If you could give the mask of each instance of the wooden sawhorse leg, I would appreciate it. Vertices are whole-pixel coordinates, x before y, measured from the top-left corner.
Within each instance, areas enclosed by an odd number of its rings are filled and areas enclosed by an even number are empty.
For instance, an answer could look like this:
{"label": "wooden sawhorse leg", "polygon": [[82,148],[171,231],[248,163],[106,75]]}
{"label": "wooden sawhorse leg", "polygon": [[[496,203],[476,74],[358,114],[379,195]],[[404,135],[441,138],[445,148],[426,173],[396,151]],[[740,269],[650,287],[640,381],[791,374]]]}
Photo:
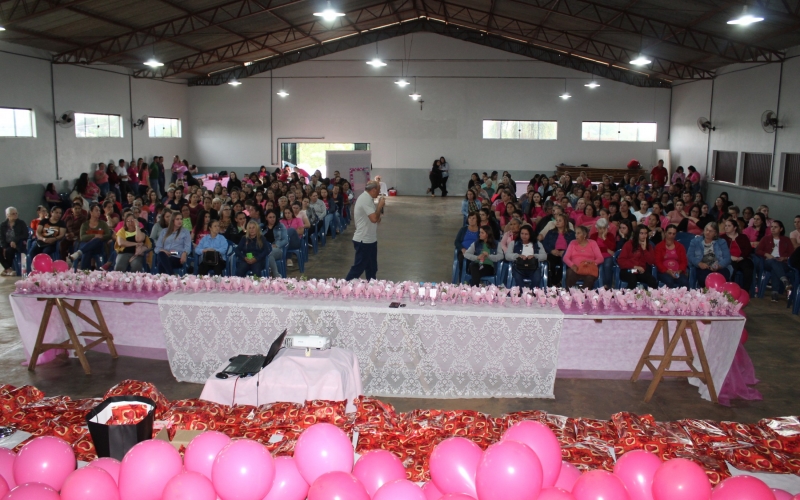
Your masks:
{"label": "wooden sawhorse leg", "polygon": [[[674,332],[670,338],[667,320],[659,320],[654,329],[631,378],[632,382],[636,382],[645,364],[654,375],[653,379],[646,393],[644,401],[649,402],[663,377],[674,377],[697,378],[707,385],[712,402],[718,402],[717,396],[700,335],[695,320],[680,320]],[[663,355],[654,355],[650,353],[660,333],[662,333],[665,347]],[[694,356],[688,336],[687,330],[691,330],[702,371],[697,370],[694,365]],[[684,361],[690,369],[678,371],[670,370],[672,361]],[[673,354],[680,340],[683,344],[686,354],[677,356]],[[653,364],[653,360],[659,362],[657,367]]]}

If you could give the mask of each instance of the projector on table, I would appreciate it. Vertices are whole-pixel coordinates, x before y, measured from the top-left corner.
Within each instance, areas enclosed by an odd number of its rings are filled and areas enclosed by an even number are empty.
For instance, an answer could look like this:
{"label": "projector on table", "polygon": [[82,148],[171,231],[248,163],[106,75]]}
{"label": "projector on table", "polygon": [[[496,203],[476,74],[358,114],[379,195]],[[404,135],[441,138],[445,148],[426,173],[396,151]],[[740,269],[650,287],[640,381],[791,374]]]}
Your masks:
{"label": "projector on table", "polygon": [[312,349],[317,350],[323,350],[330,349],[331,345],[331,341],[329,337],[314,335],[297,335],[285,337],[285,347],[296,349],[304,349],[308,351]]}

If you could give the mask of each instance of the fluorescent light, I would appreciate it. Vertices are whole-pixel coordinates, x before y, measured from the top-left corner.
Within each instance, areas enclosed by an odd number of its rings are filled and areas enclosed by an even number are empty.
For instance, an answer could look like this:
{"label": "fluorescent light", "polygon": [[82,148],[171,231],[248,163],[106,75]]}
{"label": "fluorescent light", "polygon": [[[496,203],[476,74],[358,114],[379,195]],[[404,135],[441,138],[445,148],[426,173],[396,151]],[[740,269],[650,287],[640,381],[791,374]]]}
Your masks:
{"label": "fluorescent light", "polygon": [[226,82],[230,85],[235,87],[240,85],[243,83],[237,80],[233,80],[228,82]]}
{"label": "fluorescent light", "polygon": [[565,92],[565,93],[559,96],[561,98],[565,100],[566,100],[572,97],[571,96],[568,92]]}
{"label": "fluorescent light", "polygon": [[422,96],[419,94],[415,92],[415,93],[409,95],[409,97],[410,97],[415,101],[419,100]]}
{"label": "fluorescent light", "polygon": [[631,60],[630,63],[631,64],[638,66],[643,66],[651,63],[652,61],[646,57],[642,55],[640,55],[635,59]]}
{"label": "fluorescent light", "polygon": [[154,60],[156,59],[151,58],[144,62],[145,67],[146,66],[150,66],[152,68],[159,68],[164,65],[164,63]]}
{"label": "fluorescent light", "polygon": [[366,64],[370,65],[376,68],[387,66],[387,63],[384,62],[378,58],[375,58],[370,61],[367,61]]}
{"label": "fluorescent light", "polygon": [[765,19],[762,17],[757,17],[743,12],[743,15],[736,19],[728,20],[727,24],[731,25],[735,25],[748,26],[754,23],[760,22]]}
{"label": "fluorescent light", "polygon": [[331,22],[335,20],[339,17],[345,16],[345,14],[338,12],[332,8],[330,2],[328,2],[328,8],[327,8],[321,12],[317,12],[312,15],[319,17],[322,17],[324,21]]}
{"label": "fluorescent light", "polygon": [[593,81],[585,85],[585,87],[588,87],[593,89],[598,87],[601,85]]}
{"label": "fluorescent light", "polygon": [[1,26],[0,27],[0,31],[5,31],[5,28]]}
{"label": "fluorescent light", "polygon": [[255,62],[251,61],[247,61],[249,62],[244,62],[243,66],[244,65],[246,67],[250,66]]}
{"label": "fluorescent light", "polygon": [[409,82],[404,79],[401,79],[395,82],[393,82],[397,85],[402,88],[410,84]]}
{"label": "fluorescent light", "polygon": [[276,94],[282,97],[285,97],[290,95],[289,93],[284,90],[279,90]]}

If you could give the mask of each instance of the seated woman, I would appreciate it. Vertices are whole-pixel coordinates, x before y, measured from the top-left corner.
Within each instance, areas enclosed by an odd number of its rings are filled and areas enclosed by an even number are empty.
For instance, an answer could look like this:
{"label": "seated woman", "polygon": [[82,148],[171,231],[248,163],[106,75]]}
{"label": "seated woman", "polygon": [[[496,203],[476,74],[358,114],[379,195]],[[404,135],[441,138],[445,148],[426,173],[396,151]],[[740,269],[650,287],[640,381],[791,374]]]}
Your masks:
{"label": "seated woman", "polygon": [[749,239],[743,234],[739,233],[739,225],[736,220],[729,216],[723,223],[724,235],[723,233],[722,238],[728,245],[731,258],[732,276],[738,271],[742,273],[742,289],[749,293],[752,284],[754,269],[754,264],[751,258],[752,250]]}
{"label": "seated woman", "polygon": [[192,231],[192,239],[194,244],[197,246],[202,238],[210,233],[210,223],[212,219],[210,212],[206,211],[201,208],[197,215],[197,220]]}
{"label": "seated woman", "polygon": [[[305,231],[304,225],[302,219],[295,217],[291,208],[287,207],[283,210],[284,217],[281,222],[286,228],[288,235],[288,250],[296,250],[302,248],[302,241]],[[291,263],[287,262],[287,266],[291,267]]]}
{"label": "seated woman", "polygon": [[614,265],[613,256],[616,250],[616,239],[609,229],[609,224],[607,218],[599,218],[596,223],[596,232],[590,234],[590,238],[595,241],[603,258],[602,267],[603,281],[601,285],[608,289],[612,287],[613,267]]}
{"label": "seated woman", "polygon": [[542,195],[534,191],[531,196],[531,200],[527,214],[527,219],[534,228],[538,223],[546,214],[543,204]]}
{"label": "seated woman", "polygon": [[227,259],[228,241],[223,235],[219,233],[219,220],[211,220],[209,227],[209,233],[205,235],[195,247],[195,252],[198,262],[198,274],[202,276],[208,275],[213,271],[216,276],[222,275],[225,268]]}
{"label": "seated woman", "polygon": [[620,223],[618,228],[616,232],[615,241],[615,251],[620,251],[625,244],[633,238],[633,229],[632,224],[628,221],[624,221]]}
{"label": "seated woman", "polygon": [[491,227],[493,235],[493,239],[496,241],[500,239],[500,227],[499,223],[495,218],[494,213],[495,212],[488,208],[482,208],[478,213],[479,218],[478,222],[479,226],[489,225]]}
{"label": "seated woman", "polygon": [[461,213],[464,217],[466,221],[466,219],[470,213],[477,212],[480,208],[477,201],[474,191],[468,190],[466,193],[464,200],[462,200]]}
{"label": "seated woman", "polygon": [[578,214],[575,220],[577,225],[585,226],[590,230],[590,234],[598,219],[599,220],[600,216],[596,214],[595,207],[591,204],[587,204],[584,209],[582,214]]}
{"label": "seated woman", "polygon": [[674,210],[670,211],[667,215],[667,222],[674,225],[679,226],[682,221],[686,218],[686,214],[684,211],[684,202],[679,199],[674,202]]}
{"label": "seated woman", "polygon": [[257,276],[261,275],[272,251],[272,246],[264,238],[258,225],[255,221],[252,220],[247,223],[245,234],[242,238],[236,250],[236,272],[237,276],[244,277],[250,274]]}
{"label": "seated woman", "polygon": [[693,239],[687,251],[687,258],[690,264],[697,268],[697,282],[699,286],[704,286],[707,276],[713,272],[717,272],[723,275],[726,281],[730,281],[731,275],[728,267],[731,263],[730,253],[727,245],[724,240],[719,238],[719,230],[716,223],[710,222],[705,227],[702,236],[698,236]]}
{"label": "seated woman", "polygon": [[464,254],[473,243],[478,240],[479,227],[478,222],[478,214],[474,212],[468,215],[467,220],[467,225],[461,227],[455,239],[454,244],[457,251],[456,255],[458,268],[456,269],[461,269]]}
{"label": "seated woman", "polygon": [[492,229],[485,225],[480,227],[478,240],[471,245],[464,254],[464,258],[470,261],[468,268],[468,272],[472,278],[470,283],[474,286],[480,285],[482,277],[493,276],[495,273],[495,264],[502,261],[504,257],[503,253],[499,251],[498,246],[493,237]]}
{"label": "seated woman", "polygon": [[583,216],[586,205],[586,201],[582,198],[577,200],[574,210],[568,203],[564,208],[569,218],[575,225],[579,225],[579,221]]}
{"label": "seated woman", "polygon": [[663,233],[660,222],[660,219],[658,215],[651,212],[645,219],[642,224],[648,228],[649,234],[649,239],[652,244],[655,245],[659,244],[663,238]]}
{"label": "seated woman", "polygon": [[18,253],[25,253],[25,250],[28,238],[28,230],[26,224],[19,218],[18,211],[15,207],[9,207],[5,209],[6,220],[0,223],[0,263],[4,268],[2,276],[13,276],[17,274],[13,267],[13,263],[15,258]]}
{"label": "seated woman", "polygon": [[[90,205],[89,218],[81,225],[78,251],[70,255],[68,260],[68,264],[72,265],[72,261],[80,260],[80,268],[87,270],[90,268],[92,259],[103,256],[105,252],[105,243],[112,239],[112,231],[105,222],[100,219],[102,212],[99,204],[94,202]],[[97,267],[100,267],[96,261]]]}
{"label": "seated woman", "polygon": [[604,262],[604,258],[596,242],[589,238],[589,230],[584,226],[577,226],[575,229],[575,239],[569,245],[566,252],[563,257],[563,261],[567,268],[566,283],[567,288],[574,287],[578,281],[582,281],[585,288],[592,289],[596,280],[599,276],[599,265]]}
{"label": "seated woman", "polygon": [[268,212],[266,215],[266,222],[263,229],[263,235],[266,241],[270,244],[272,249],[268,257],[268,261],[271,277],[276,278],[280,276],[276,261],[283,259],[283,248],[288,245],[288,232],[285,226],[278,222],[278,218],[274,212]]}
{"label": "seated woman", "polygon": [[779,290],[781,285],[783,285],[787,294],[791,291],[791,285],[788,280],[787,275],[789,270],[787,262],[791,256],[794,250],[792,243],[789,237],[785,236],[785,229],[783,223],[777,220],[773,220],[770,226],[770,234],[763,238],[756,249],[756,254],[764,259],[764,270],[771,272],[772,298],[772,302],[777,302],[779,297]]}
{"label": "seated woman", "polygon": [[542,241],[544,248],[547,253],[547,258],[549,266],[548,275],[548,283],[556,284],[562,283],[563,269],[563,257],[568,247],[569,243],[575,239],[575,232],[570,230],[567,216],[563,214],[558,214],[555,218],[555,229],[548,232]]}
{"label": "seated woman", "polygon": [[703,234],[705,226],[701,226],[700,217],[700,207],[696,205],[692,206],[688,216],[681,220],[677,227],[679,232],[687,232],[697,236],[699,236]]}
{"label": "seated woman", "polygon": [[657,288],[657,278],[651,273],[651,268],[655,263],[655,254],[652,246],[648,240],[649,232],[646,226],[640,225],[634,233],[632,238],[624,244],[618,257],[617,262],[620,268],[620,281],[626,281],[628,289],[635,289],[639,283],[651,288]]}
{"label": "seated woman", "polygon": [[513,286],[524,286],[524,281],[530,281],[531,288],[539,286],[541,279],[539,264],[547,259],[547,255],[544,250],[543,246],[533,237],[533,229],[530,225],[526,224],[519,229],[519,235],[505,251],[505,260],[511,263],[512,281]]}
{"label": "seated woman", "polygon": [[116,243],[115,248],[117,252],[117,256],[114,270],[123,272],[127,271],[130,265],[130,272],[141,272],[144,264],[144,255],[147,249],[145,242],[146,237],[135,218],[132,214],[128,214],[125,219],[124,226],[116,234]]}
{"label": "seated woman", "polygon": [[30,223],[30,227],[35,233],[38,227],[39,222],[43,220],[48,218],[49,216],[48,208],[42,205],[39,205],[36,210],[37,214],[36,218],[32,219]]}
{"label": "seated woman", "polygon": [[658,280],[665,284],[668,288],[688,287],[688,263],[686,255],[686,249],[679,243],[675,240],[677,233],[677,227],[673,224],[669,224],[664,233],[664,240],[658,243],[655,247],[655,263],[658,273]]}
{"label": "seated woman", "polygon": [[191,232],[183,227],[183,217],[180,212],[173,212],[170,226],[161,232],[160,236],[155,248],[155,264],[159,273],[170,274],[174,274],[174,268],[179,267],[184,265],[191,249]]}
{"label": "seated woman", "polygon": [[45,253],[53,257],[57,255],[58,250],[58,246],[66,236],[66,225],[61,219],[63,209],[59,206],[53,206],[50,211],[50,217],[39,222],[37,229],[34,242],[28,250],[28,261],[30,262],[34,257],[40,253]]}
{"label": "seated woman", "polygon": [[769,228],[765,214],[758,212],[753,214],[752,219],[751,217],[752,224],[743,230],[743,234],[748,237],[752,248],[755,249],[768,233]]}
{"label": "seated woman", "polygon": [[515,241],[518,237],[521,225],[520,219],[515,218],[511,218],[505,226],[505,230],[499,244],[501,252],[505,253],[509,247],[513,247]]}
{"label": "seated woman", "polygon": [[57,191],[53,183],[49,183],[46,187],[44,195],[47,204],[50,210],[56,206],[62,207],[62,200],[60,195]]}

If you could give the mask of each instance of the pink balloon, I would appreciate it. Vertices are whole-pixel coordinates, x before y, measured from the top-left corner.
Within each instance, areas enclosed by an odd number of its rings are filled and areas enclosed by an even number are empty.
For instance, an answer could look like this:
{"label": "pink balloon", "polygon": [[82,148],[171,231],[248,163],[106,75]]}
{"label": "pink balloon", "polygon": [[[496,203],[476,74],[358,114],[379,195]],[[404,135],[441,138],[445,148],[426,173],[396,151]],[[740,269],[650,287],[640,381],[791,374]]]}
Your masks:
{"label": "pink balloon", "polygon": [[262,500],[271,489],[275,475],[275,466],[272,456],[266,448],[256,441],[245,439],[233,440],[233,441],[220,451],[215,460],[212,470],[212,482],[219,497],[223,500]]}
{"label": "pink balloon", "polygon": [[70,474],[64,482],[61,492],[61,496],[62,500],[96,500],[100,499],[109,500],[119,500],[119,492],[117,484],[109,473],[100,468],[88,466],[77,470]]}
{"label": "pink balloon", "polygon": [[770,488],[761,480],[751,476],[736,476],[724,480],[713,489],[711,496],[711,500],[775,500],[775,496]]}
{"label": "pink balloon", "polygon": [[347,472],[339,471],[333,471],[320,475],[311,486],[308,493],[308,500],[371,500],[364,487],[355,476]]}
{"label": "pink balloon", "polygon": [[709,500],[711,496],[711,485],[703,469],[695,463],[686,459],[671,459],[660,466],[653,478],[653,500]]}
{"label": "pink balloon", "polygon": [[789,493],[787,491],[780,489],[774,488],[773,487],[772,492],[775,497],[775,500],[793,500],[793,496]]}
{"label": "pink balloon", "polygon": [[13,469],[13,465],[17,455],[12,451],[5,448],[0,448],[0,474],[6,482],[9,488],[13,489],[17,484],[14,479]]}
{"label": "pink balloon", "polygon": [[653,500],[652,488],[653,478],[657,470],[662,464],[661,458],[651,453],[641,450],[634,450],[624,454],[619,458],[614,466],[613,474],[619,478],[625,486],[628,491],[631,500]]}
{"label": "pink balloon", "polygon": [[584,473],[576,483],[571,493],[576,500],[629,500],[630,497],[623,483],[614,475],[604,470],[595,470]]}
{"label": "pink balloon", "polygon": [[741,290],[741,291],[738,296],[737,300],[741,303],[742,303],[742,307],[744,307],[748,305],[750,301],[750,296],[749,291],[745,290]]}
{"label": "pink balloon", "polygon": [[184,456],[184,465],[187,471],[199,472],[211,480],[211,476],[213,464],[216,457],[221,450],[231,442],[230,437],[223,433],[215,431],[206,431],[193,438],[186,448]]}
{"label": "pink balloon", "polygon": [[7,494],[10,490],[10,489],[6,481],[1,476],[0,478],[0,498],[1,498]]}
{"label": "pink balloon", "polygon": [[557,487],[543,489],[538,496],[537,500],[575,500],[575,497],[569,492]]}
{"label": "pink balloon", "polygon": [[726,292],[730,293],[733,298],[736,299],[738,298],[742,290],[738,284],[734,282],[726,282],[719,286],[719,291]]}
{"label": "pink balloon", "polygon": [[372,496],[372,500],[426,500],[426,495],[418,485],[405,479],[398,479],[387,483],[380,487],[376,493]]}
{"label": "pink balloon", "polygon": [[438,500],[477,500],[473,497],[465,494],[459,493],[451,493],[443,496]]}
{"label": "pink balloon", "polygon": [[431,477],[438,490],[444,494],[451,493],[462,493],[477,498],[475,479],[476,472],[483,453],[479,446],[468,439],[456,437],[443,440],[436,446],[430,456],[429,467]]}
{"label": "pink balloon", "polygon": [[360,457],[353,468],[352,474],[359,480],[371,497],[374,497],[376,491],[389,482],[406,478],[406,472],[400,459],[391,452],[384,450],[374,450],[366,453]]}
{"label": "pink balloon", "polygon": [[69,266],[68,265],[65,261],[61,260],[56,260],[52,262],[51,268],[52,272],[65,272],[69,270]]}
{"label": "pink balloon", "polygon": [[76,468],[77,464],[73,450],[67,442],[54,436],[43,436],[34,439],[23,446],[20,450],[14,462],[13,469],[15,482],[19,485],[31,482],[36,482],[48,485],[57,491],[61,489],[65,480]]}
{"label": "pink balloon", "polygon": [[88,467],[93,467],[98,468],[104,470],[111,475],[117,485],[119,481],[119,475],[121,464],[118,460],[108,457],[104,457],[95,460],[89,463]]}
{"label": "pink balloon", "polygon": [[217,500],[217,495],[211,480],[201,473],[197,472],[188,471],[178,474],[169,480],[164,489],[162,500]]}
{"label": "pink balloon", "polygon": [[160,440],[152,439],[138,443],[129,450],[122,461],[118,481],[121,500],[160,500],[167,482],[182,471],[182,461],[179,453],[170,443]]}
{"label": "pink balloon", "polygon": [[353,469],[354,451],[352,444],[346,434],[336,426],[326,423],[319,423],[311,426],[301,434],[295,446],[294,456],[299,471],[308,484],[313,484],[318,477],[328,472],[338,471],[350,473]]}
{"label": "pink balloon", "polygon": [[485,451],[476,471],[476,488],[479,500],[535,500],[542,488],[543,475],[541,463],[536,453],[523,443],[507,439],[491,445]]}
{"label": "pink balloon", "polygon": [[710,289],[720,290],[722,285],[726,282],[725,277],[720,273],[715,272],[709,274],[706,278],[705,282],[705,286]]}
{"label": "pink balloon", "polygon": [[8,494],[4,496],[2,500],[61,500],[60,495],[51,487],[41,483],[32,482],[20,485],[11,490]]}
{"label": "pink balloon", "polygon": [[295,459],[286,456],[274,458],[275,468],[275,477],[271,488],[264,500],[305,500],[307,496],[309,488],[308,483],[304,480],[297,467]]}
{"label": "pink balloon", "polygon": [[571,492],[575,483],[581,476],[581,471],[575,466],[568,462],[562,461],[560,473],[556,482],[555,487],[559,488],[566,491]]}
{"label": "pink balloon", "polygon": [[548,488],[555,485],[561,470],[562,458],[560,445],[554,433],[547,426],[535,421],[527,420],[516,423],[503,434],[501,441],[510,440],[517,441],[525,444],[533,450],[540,460],[543,473],[543,488]]}
{"label": "pink balloon", "polygon": [[438,489],[433,482],[434,481],[429,481],[421,488],[426,497],[426,500],[439,500],[443,495]]}
{"label": "pink balloon", "polygon": [[53,260],[48,254],[42,253],[37,255],[32,259],[31,263],[34,270],[45,273],[52,271]]}

